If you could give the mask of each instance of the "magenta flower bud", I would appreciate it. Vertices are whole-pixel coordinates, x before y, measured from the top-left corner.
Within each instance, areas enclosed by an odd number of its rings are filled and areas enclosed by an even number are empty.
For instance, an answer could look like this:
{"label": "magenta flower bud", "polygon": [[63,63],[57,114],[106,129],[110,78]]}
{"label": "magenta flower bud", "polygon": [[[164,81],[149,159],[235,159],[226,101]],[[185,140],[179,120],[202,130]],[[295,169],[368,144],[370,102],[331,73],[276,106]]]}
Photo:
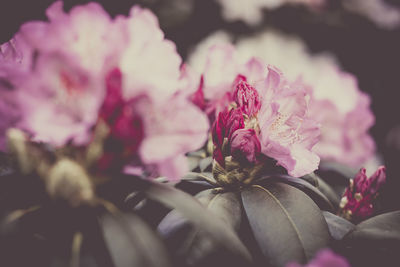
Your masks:
{"label": "magenta flower bud", "polygon": [[229,111],[225,110],[219,113],[217,118],[214,123],[212,131],[212,136],[214,144],[217,145],[222,146],[225,137],[226,138],[230,139],[233,133],[238,129],[244,128],[244,122],[243,115],[240,109],[233,109]]}
{"label": "magenta flower bud", "polygon": [[232,135],[236,130],[241,129],[245,127],[243,115],[242,111],[239,109],[233,109],[231,110],[230,110],[227,116],[226,123],[226,133],[225,137],[227,137],[229,141],[230,140]]}
{"label": "magenta flower bud", "polygon": [[244,128],[244,122],[243,115],[240,109],[233,109],[229,111],[225,110],[219,113],[217,118],[213,125],[212,132],[212,137],[215,148],[214,149],[213,157],[220,165],[224,167],[224,154],[223,147],[225,137],[229,141],[233,133],[240,129]]}
{"label": "magenta flower bud", "polygon": [[261,104],[259,96],[257,90],[252,86],[244,79],[239,77],[237,78],[238,82],[234,93],[234,99],[239,108],[243,111],[242,112],[250,117],[255,115],[260,109],[261,108]]}
{"label": "magenta flower bud", "polygon": [[261,145],[256,133],[254,129],[239,129],[234,132],[230,140],[231,149],[231,153],[234,158],[239,161],[243,161],[244,160],[251,163],[257,163],[257,157],[261,151]]}
{"label": "magenta flower bud", "polygon": [[340,204],[340,214],[344,217],[353,221],[358,222],[367,218],[373,215],[375,211],[374,206],[374,202],[381,188],[386,181],[386,170],[384,166],[382,166],[369,178],[367,178],[365,168],[363,168],[358,172],[353,180],[351,180],[350,185],[347,187]]}
{"label": "magenta flower bud", "polygon": [[226,125],[226,121],[227,111],[223,111],[218,114],[218,116],[215,121],[212,128],[212,136],[213,142],[215,146],[221,146],[222,148],[223,141],[225,137]]}
{"label": "magenta flower bud", "polygon": [[378,191],[386,181],[386,170],[385,166],[380,166],[376,172],[369,178],[370,183],[369,184],[369,193],[375,195]]}

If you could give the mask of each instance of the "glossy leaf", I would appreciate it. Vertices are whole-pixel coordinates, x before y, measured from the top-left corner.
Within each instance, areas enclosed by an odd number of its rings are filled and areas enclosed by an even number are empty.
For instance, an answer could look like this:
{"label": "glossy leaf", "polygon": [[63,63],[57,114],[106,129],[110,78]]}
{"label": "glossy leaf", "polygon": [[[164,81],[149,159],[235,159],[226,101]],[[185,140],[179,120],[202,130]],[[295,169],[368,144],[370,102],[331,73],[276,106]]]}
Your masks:
{"label": "glossy leaf", "polygon": [[371,266],[397,266],[400,261],[400,255],[399,251],[400,245],[400,210],[379,215],[362,222],[356,226],[354,230],[349,233],[340,241],[335,244],[337,250],[338,250],[348,258],[353,266],[361,266],[366,267]]}
{"label": "glossy leaf", "polygon": [[376,242],[381,241],[390,241],[397,242],[400,246],[400,211],[396,211],[375,216],[358,224],[354,230],[345,238],[348,239],[358,239],[376,241]]}
{"label": "glossy leaf", "polygon": [[334,210],[333,206],[325,195],[320,192],[317,188],[302,179],[298,178],[294,178],[290,176],[284,175],[277,175],[270,177],[266,178],[258,183],[262,185],[265,184],[278,182],[288,184],[304,192],[305,193],[323,210],[333,211]]}
{"label": "glossy leaf", "polygon": [[198,228],[201,229],[211,235],[215,241],[221,245],[231,253],[239,256],[249,261],[251,260],[251,256],[234,232],[232,228],[227,226],[221,219],[215,216],[209,211],[197,200],[188,194],[171,186],[146,181],[146,183],[151,183],[146,186],[143,186],[143,191],[149,198],[159,202],[170,208],[174,208]]}
{"label": "glossy leaf", "polygon": [[339,216],[338,216],[326,211],[322,212],[328,225],[330,234],[331,234],[332,238],[336,240],[340,240],[348,233],[355,228],[355,225],[349,221]]}
{"label": "glossy leaf", "polygon": [[[223,262],[230,266],[242,266],[249,263],[227,251],[221,244],[217,243],[211,235],[198,228],[193,226],[190,222],[174,210],[166,216],[159,226],[159,231],[166,239],[168,246],[176,256],[177,260],[185,265],[196,266],[214,266],[219,262]],[[237,194],[231,192],[221,193],[215,193],[214,190],[207,190],[199,193],[196,197],[215,217],[219,217],[225,222],[226,226],[238,230],[240,226],[241,216],[241,206]]]}
{"label": "glossy leaf", "polygon": [[260,247],[266,260],[273,266],[283,266],[291,261],[304,262],[312,258],[314,253],[327,245],[330,239],[328,227],[322,215],[320,210],[312,200],[305,194],[301,191],[289,185],[282,183],[270,183],[264,187],[257,185],[250,186],[242,192],[243,205],[248,219],[256,240]]}
{"label": "glossy leaf", "polygon": [[138,217],[131,214],[122,216],[118,215],[107,215],[101,218],[101,223],[105,240],[111,254],[115,267],[121,267],[143,266],[154,267],[166,267],[170,266],[166,252],[161,241],[154,233],[139,217]]}

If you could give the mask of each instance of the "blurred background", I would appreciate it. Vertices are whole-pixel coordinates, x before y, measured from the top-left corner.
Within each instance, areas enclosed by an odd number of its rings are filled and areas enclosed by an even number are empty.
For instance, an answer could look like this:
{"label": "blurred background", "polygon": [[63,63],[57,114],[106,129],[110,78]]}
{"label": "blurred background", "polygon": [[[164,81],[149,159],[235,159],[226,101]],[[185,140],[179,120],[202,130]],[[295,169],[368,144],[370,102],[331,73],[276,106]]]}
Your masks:
{"label": "blurred background", "polygon": [[[255,35],[266,30],[272,30],[298,38],[303,40],[311,54],[326,52],[333,54],[344,71],[354,74],[358,80],[360,89],[372,96],[372,109],[376,117],[376,122],[371,132],[377,143],[378,151],[385,159],[391,179],[400,189],[400,179],[394,179],[400,169],[399,159],[400,143],[400,52],[400,1],[395,0],[265,0],[263,5],[260,0],[142,0],[138,1],[122,0],[117,1],[101,0],[100,2],[111,15],[122,14],[127,15],[131,6],[136,3],[148,7],[156,13],[167,38],[175,42],[181,55],[185,60],[194,46],[219,29],[230,33],[234,39]],[[29,0],[3,0],[0,10],[0,43],[8,41],[19,28],[22,23],[29,20],[45,20],[45,9],[54,1],[48,0],[33,1]],[[66,10],[77,4],[85,3],[90,1],[64,0]]]}

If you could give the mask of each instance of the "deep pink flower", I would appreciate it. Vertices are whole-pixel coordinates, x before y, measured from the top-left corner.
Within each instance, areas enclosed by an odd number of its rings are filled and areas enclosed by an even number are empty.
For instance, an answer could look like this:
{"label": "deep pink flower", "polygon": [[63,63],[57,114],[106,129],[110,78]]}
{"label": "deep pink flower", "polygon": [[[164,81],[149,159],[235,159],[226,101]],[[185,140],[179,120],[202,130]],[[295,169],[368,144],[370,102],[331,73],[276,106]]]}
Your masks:
{"label": "deep pink flower", "polygon": [[343,257],[339,255],[335,254],[335,253],[328,249],[324,249],[320,251],[319,251],[312,260],[305,265],[303,265],[296,263],[290,263],[285,266],[288,267],[303,267],[301,266],[308,267],[350,267],[350,265],[347,260]]}
{"label": "deep pink flower", "polygon": [[[308,116],[309,93],[300,80],[293,83],[287,81],[281,72],[275,68],[267,65],[256,59],[251,59],[245,64],[239,64],[233,60],[234,54],[231,46],[224,46],[212,46],[210,53],[214,55],[216,48],[223,55],[221,60],[226,59],[229,68],[233,69],[234,76],[228,77],[222,74],[218,79],[219,94],[214,93],[215,85],[209,86],[204,75],[204,95],[209,94],[212,98],[206,99],[210,103],[218,102],[222,96],[230,94],[234,97],[225,104],[225,108],[243,113],[238,115],[244,120],[245,129],[253,129],[257,138],[248,144],[255,147],[246,149],[242,146],[241,150],[253,161],[254,157],[248,151],[257,151],[257,144],[255,140],[259,141],[262,153],[276,160],[278,164],[286,168],[290,175],[297,177],[307,174],[318,168],[319,158],[313,151],[313,147],[318,141],[320,132],[318,123]],[[217,112],[217,121],[214,125],[213,134],[215,149],[221,149],[221,135],[231,141],[230,136],[226,135],[227,127],[227,116]],[[225,73],[224,65],[221,63],[213,65],[213,75],[217,76],[218,72]],[[224,157],[227,152],[223,150],[215,153],[219,160]],[[243,140],[236,139],[237,149]],[[210,58],[207,63],[213,62]]]}
{"label": "deep pink flower", "polygon": [[363,168],[359,171],[346,189],[340,204],[340,214],[346,218],[356,222],[366,219],[374,214],[375,211],[374,202],[381,188],[386,182],[386,171],[384,166],[382,166],[369,178],[367,177],[365,168]]}

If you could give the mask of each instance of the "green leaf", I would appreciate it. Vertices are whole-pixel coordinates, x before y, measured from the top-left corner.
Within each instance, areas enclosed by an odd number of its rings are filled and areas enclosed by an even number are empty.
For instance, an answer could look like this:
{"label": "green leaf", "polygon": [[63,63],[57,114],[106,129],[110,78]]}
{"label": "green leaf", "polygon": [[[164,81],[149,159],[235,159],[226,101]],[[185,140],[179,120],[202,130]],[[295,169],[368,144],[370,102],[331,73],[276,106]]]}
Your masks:
{"label": "green leaf", "polygon": [[354,239],[377,242],[397,242],[400,246],[400,211],[395,211],[387,213],[375,216],[358,224],[354,230],[346,236],[346,239]]}
{"label": "green leaf", "polygon": [[355,228],[355,225],[349,221],[339,216],[338,216],[326,211],[323,211],[323,214],[328,225],[330,234],[331,234],[332,238],[336,240],[340,240],[348,233]]}
{"label": "green leaf", "polygon": [[214,240],[226,248],[230,252],[251,261],[251,257],[249,253],[235,233],[233,229],[227,226],[221,219],[216,217],[209,211],[197,200],[188,194],[169,185],[157,183],[141,179],[133,176],[129,176],[132,182],[136,188],[146,194],[147,197],[164,205],[172,209],[175,209],[196,226],[213,236]]}
{"label": "green leaf", "polygon": [[262,185],[276,182],[283,183],[293,186],[307,194],[311,199],[313,199],[316,204],[323,210],[333,211],[334,210],[333,206],[327,197],[323,194],[315,187],[308,182],[302,179],[289,176],[285,175],[277,175],[272,177],[268,177],[257,183]]}
{"label": "green leaf", "polygon": [[[329,184],[324,181],[324,180],[314,173],[311,173],[300,178],[308,182],[314,186],[322,193],[326,196],[334,207],[334,211],[335,209],[336,211],[339,206],[341,195],[337,194]],[[348,180],[346,178],[346,185],[348,184]]]}
{"label": "green leaf", "polygon": [[349,259],[353,266],[397,266],[400,261],[400,255],[399,251],[400,245],[400,211],[395,211],[376,216],[362,222],[356,226],[354,230],[349,233],[340,241],[335,244],[337,249]]}
{"label": "green leaf", "polygon": [[[215,241],[213,236],[198,227],[195,227],[186,219],[175,210],[166,216],[159,226],[159,231],[166,239],[168,246],[180,261],[185,265],[206,266],[213,266],[222,261],[229,266],[242,266],[249,263],[241,257],[226,251],[225,247]],[[238,231],[240,226],[241,218],[241,205],[237,194],[231,192],[221,193],[215,193],[214,190],[205,190],[195,197],[213,214],[213,218],[209,218],[210,221],[219,216],[225,223],[226,227],[230,227]]]}
{"label": "green leaf", "polygon": [[138,217],[132,214],[127,215],[105,215],[99,220],[102,226],[104,237],[114,263],[116,267],[148,266],[149,267],[166,267],[171,266],[168,259],[166,251],[163,246],[161,241],[147,225]]}
{"label": "green leaf", "polygon": [[263,187],[259,185],[253,185],[243,191],[242,194],[243,205],[252,230],[256,240],[266,260],[273,266],[285,266],[289,261],[304,262],[312,258],[315,252],[327,245],[330,239],[328,227],[320,210],[312,200],[305,194],[301,191],[289,185],[282,183],[270,183]]}

